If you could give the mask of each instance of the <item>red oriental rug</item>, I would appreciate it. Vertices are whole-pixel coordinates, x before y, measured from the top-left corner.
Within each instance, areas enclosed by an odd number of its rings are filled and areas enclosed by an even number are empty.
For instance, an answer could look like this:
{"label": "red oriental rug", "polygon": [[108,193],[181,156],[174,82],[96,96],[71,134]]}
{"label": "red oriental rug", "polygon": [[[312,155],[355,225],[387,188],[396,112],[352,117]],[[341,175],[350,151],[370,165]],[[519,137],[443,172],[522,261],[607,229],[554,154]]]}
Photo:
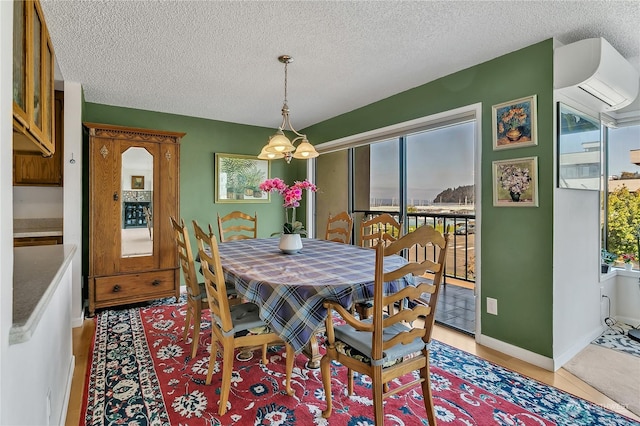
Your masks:
{"label": "red oriental rug", "polygon": [[[216,362],[212,384],[205,385],[209,356],[210,339],[208,313],[203,316],[200,346],[196,357],[191,360],[189,343],[182,340],[185,311],[184,305],[163,305],[151,307],[104,311],[96,317],[96,332],[83,404],[81,424],[92,425],[258,425],[373,425],[373,415],[371,383],[368,377],[356,375],[354,397],[346,394],[346,369],[336,364],[332,371],[332,391],[334,410],[329,420],[322,418],[321,412],[326,406],[320,371],[306,369],[306,355],[297,355],[295,362],[292,384],[296,396],[290,397],[284,391],[284,347],[270,349],[268,365],[261,365],[258,350],[249,361],[235,361],[227,414],[221,417],[217,414],[220,386],[220,356]],[[445,425],[639,425],[630,419],[434,340],[431,350],[431,373],[438,424]],[[420,388],[385,399],[385,425],[428,425]]]}

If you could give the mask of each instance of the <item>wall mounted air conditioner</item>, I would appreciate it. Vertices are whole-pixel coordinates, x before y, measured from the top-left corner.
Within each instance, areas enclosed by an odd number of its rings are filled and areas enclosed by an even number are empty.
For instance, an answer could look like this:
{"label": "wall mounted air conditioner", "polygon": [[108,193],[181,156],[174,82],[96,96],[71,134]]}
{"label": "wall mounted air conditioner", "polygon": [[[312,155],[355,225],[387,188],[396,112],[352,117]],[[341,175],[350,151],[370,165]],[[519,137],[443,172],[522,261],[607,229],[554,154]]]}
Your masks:
{"label": "wall mounted air conditioner", "polygon": [[625,107],[636,99],[640,82],[640,76],[637,70],[617,51],[603,38],[592,38],[583,40],[556,48],[554,52],[554,87],[560,95],[565,96],[597,112],[613,111]]}

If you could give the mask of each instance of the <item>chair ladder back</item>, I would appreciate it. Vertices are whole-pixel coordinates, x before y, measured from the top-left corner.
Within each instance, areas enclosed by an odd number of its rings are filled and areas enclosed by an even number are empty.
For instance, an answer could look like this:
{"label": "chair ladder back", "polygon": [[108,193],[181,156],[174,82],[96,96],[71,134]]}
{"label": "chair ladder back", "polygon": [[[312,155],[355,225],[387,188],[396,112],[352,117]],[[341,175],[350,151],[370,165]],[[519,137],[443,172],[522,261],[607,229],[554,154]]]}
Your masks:
{"label": "chair ladder back", "polygon": [[234,211],[222,217],[221,218],[219,212],[217,215],[218,226],[220,242],[224,242],[245,239],[253,239],[257,238],[257,212],[253,217],[241,211]]}
{"label": "chair ladder back", "polygon": [[387,213],[383,213],[370,219],[362,222],[360,229],[361,246],[372,248],[382,239],[386,246],[397,240],[402,234],[402,224],[397,221],[394,217]]}
{"label": "chair ladder back", "polygon": [[179,225],[173,217],[170,217],[171,224],[174,231],[174,236],[178,250],[178,254],[182,271],[188,293],[193,296],[199,296],[200,292],[190,241],[188,231],[182,218]]}
{"label": "chair ladder back", "polygon": [[[422,338],[425,342],[429,342],[433,325],[435,309],[446,258],[449,234],[442,235],[431,226],[423,225],[412,232],[402,237],[385,248],[383,244],[376,245],[376,278],[374,290],[374,323],[379,315],[381,329],[390,327],[396,323],[411,324],[411,332],[402,332],[383,343],[382,336],[378,336],[383,351],[396,345],[409,343],[418,337]],[[379,262],[383,262],[385,256],[400,253],[404,250],[416,246],[423,248],[436,245],[439,249],[437,263],[427,259],[411,261],[405,265],[395,270],[384,273],[379,278]],[[415,286],[409,286],[393,294],[387,295],[383,294],[384,283],[398,279],[406,275],[421,276],[428,272],[434,273],[433,283],[425,282],[420,282]],[[417,301],[423,293],[431,294],[427,304],[413,302],[413,307],[401,309],[396,313],[390,311],[387,317],[382,317],[382,306],[393,306],[397,302],[404,300]],[[414,322],[424,317],[424,327],[414,326]],[[376,296],[380,302],[380,307],[376,305]]]}
{"label": "chair ladder back", "polygon": [[430,293],[429,304],[431,311],[424,321],[427,332],[426,337],[428,343],[431,339],[431,335],[435,320],[435,312],[443,275],[445,271],[446,259],[450,240],[449,227],[447,227],[445,233],[442,237],[444,241],[442,245],[438,244],[439,248],[438,259],[437,263],[439,264],[440,269],[434,273],[432,284],[425,284],[429,290],[424,293]]}
{"label": "chair ladder back", "polygon": [[346,244],[350,244],[352,235],[353,223],[353,218],[345,211],[333,216],[330,213],[327,223],[325,238],[326,240],[331,241],[341,242]]}
{"label": "chair ladder back", "polygon": [[[220,326],[223,331],[230,331],[233,327],[230,311],[229,302],[226,290],[226,285],[218,250],[218,246],[210,224],[208,235],[194,220],[193,223],[204,278],[204,282],[210,309],[212,314],[220,320]],[[216,327],[215,320],[216,319],[212,318],[212,327]]]}
{"label": "chair ladder back", "polygon": [[384,326],[383,315],[384,299],[383,295],[384,283],[384,241],[379,239],[377,244],[374,248],[376,252],[375,263],[374,288],[373,313],[372,354],[372,360],[379,360],[383,358],[383,353],[384,349],[383,344]]}
{"label": "chair ladder back", "polygon": [[434,245],[441,247],[445,244],[445,239],[443,235],[430,225],[424,225],[417,228],[414,231],[407,234],[400,239],[389,244],[385,249],[385,255],[396,254],[400,253],[403,249],[409,249],[416,245],[423,247]]}

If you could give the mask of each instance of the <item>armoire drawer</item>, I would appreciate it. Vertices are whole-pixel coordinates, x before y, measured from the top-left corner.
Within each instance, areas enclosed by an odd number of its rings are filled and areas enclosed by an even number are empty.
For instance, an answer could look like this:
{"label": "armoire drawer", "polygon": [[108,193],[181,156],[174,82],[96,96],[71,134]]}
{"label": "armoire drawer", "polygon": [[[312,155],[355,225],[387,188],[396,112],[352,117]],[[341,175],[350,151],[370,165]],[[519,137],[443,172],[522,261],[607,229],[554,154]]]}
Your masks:
{"label": "armoire drawer", "polygon": [[174,270],[165,270],[165,271],[144,272],[144,273],[119,275],[100,278],[95,278],[95,301],[98,302],[119,299],[125,299],[129,298],[134,299],[138,297],[170,292],[175,289],[174,274]]}

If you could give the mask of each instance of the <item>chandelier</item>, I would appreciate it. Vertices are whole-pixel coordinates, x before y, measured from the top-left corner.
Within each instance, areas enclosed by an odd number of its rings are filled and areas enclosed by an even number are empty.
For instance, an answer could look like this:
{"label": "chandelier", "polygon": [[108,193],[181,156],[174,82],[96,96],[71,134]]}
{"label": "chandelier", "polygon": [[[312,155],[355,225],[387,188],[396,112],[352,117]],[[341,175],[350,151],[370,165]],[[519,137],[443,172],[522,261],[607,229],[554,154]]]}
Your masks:
{"label": "chandelier", "polygon": [[[319,154],[309,142],[305,136],[294,129],[290,122],[289,113],[290,111],[287,102],[287,67],[289,63],[293,62],[293,57],[286,55],[282,55],[277,59],[285,65],[284,72],[284,101],[282,109],[282,123],[274,135],[269,138],[269,142],[262,149],[258,157],[260,159],[272,160],[284,158],[289,164],[292,158],[301,159],[308,159],[317,157]],[[297,135],[291,142],[284,133],[285,129]],[[298,142],[300,142],[296,148],[295,145]]]}

